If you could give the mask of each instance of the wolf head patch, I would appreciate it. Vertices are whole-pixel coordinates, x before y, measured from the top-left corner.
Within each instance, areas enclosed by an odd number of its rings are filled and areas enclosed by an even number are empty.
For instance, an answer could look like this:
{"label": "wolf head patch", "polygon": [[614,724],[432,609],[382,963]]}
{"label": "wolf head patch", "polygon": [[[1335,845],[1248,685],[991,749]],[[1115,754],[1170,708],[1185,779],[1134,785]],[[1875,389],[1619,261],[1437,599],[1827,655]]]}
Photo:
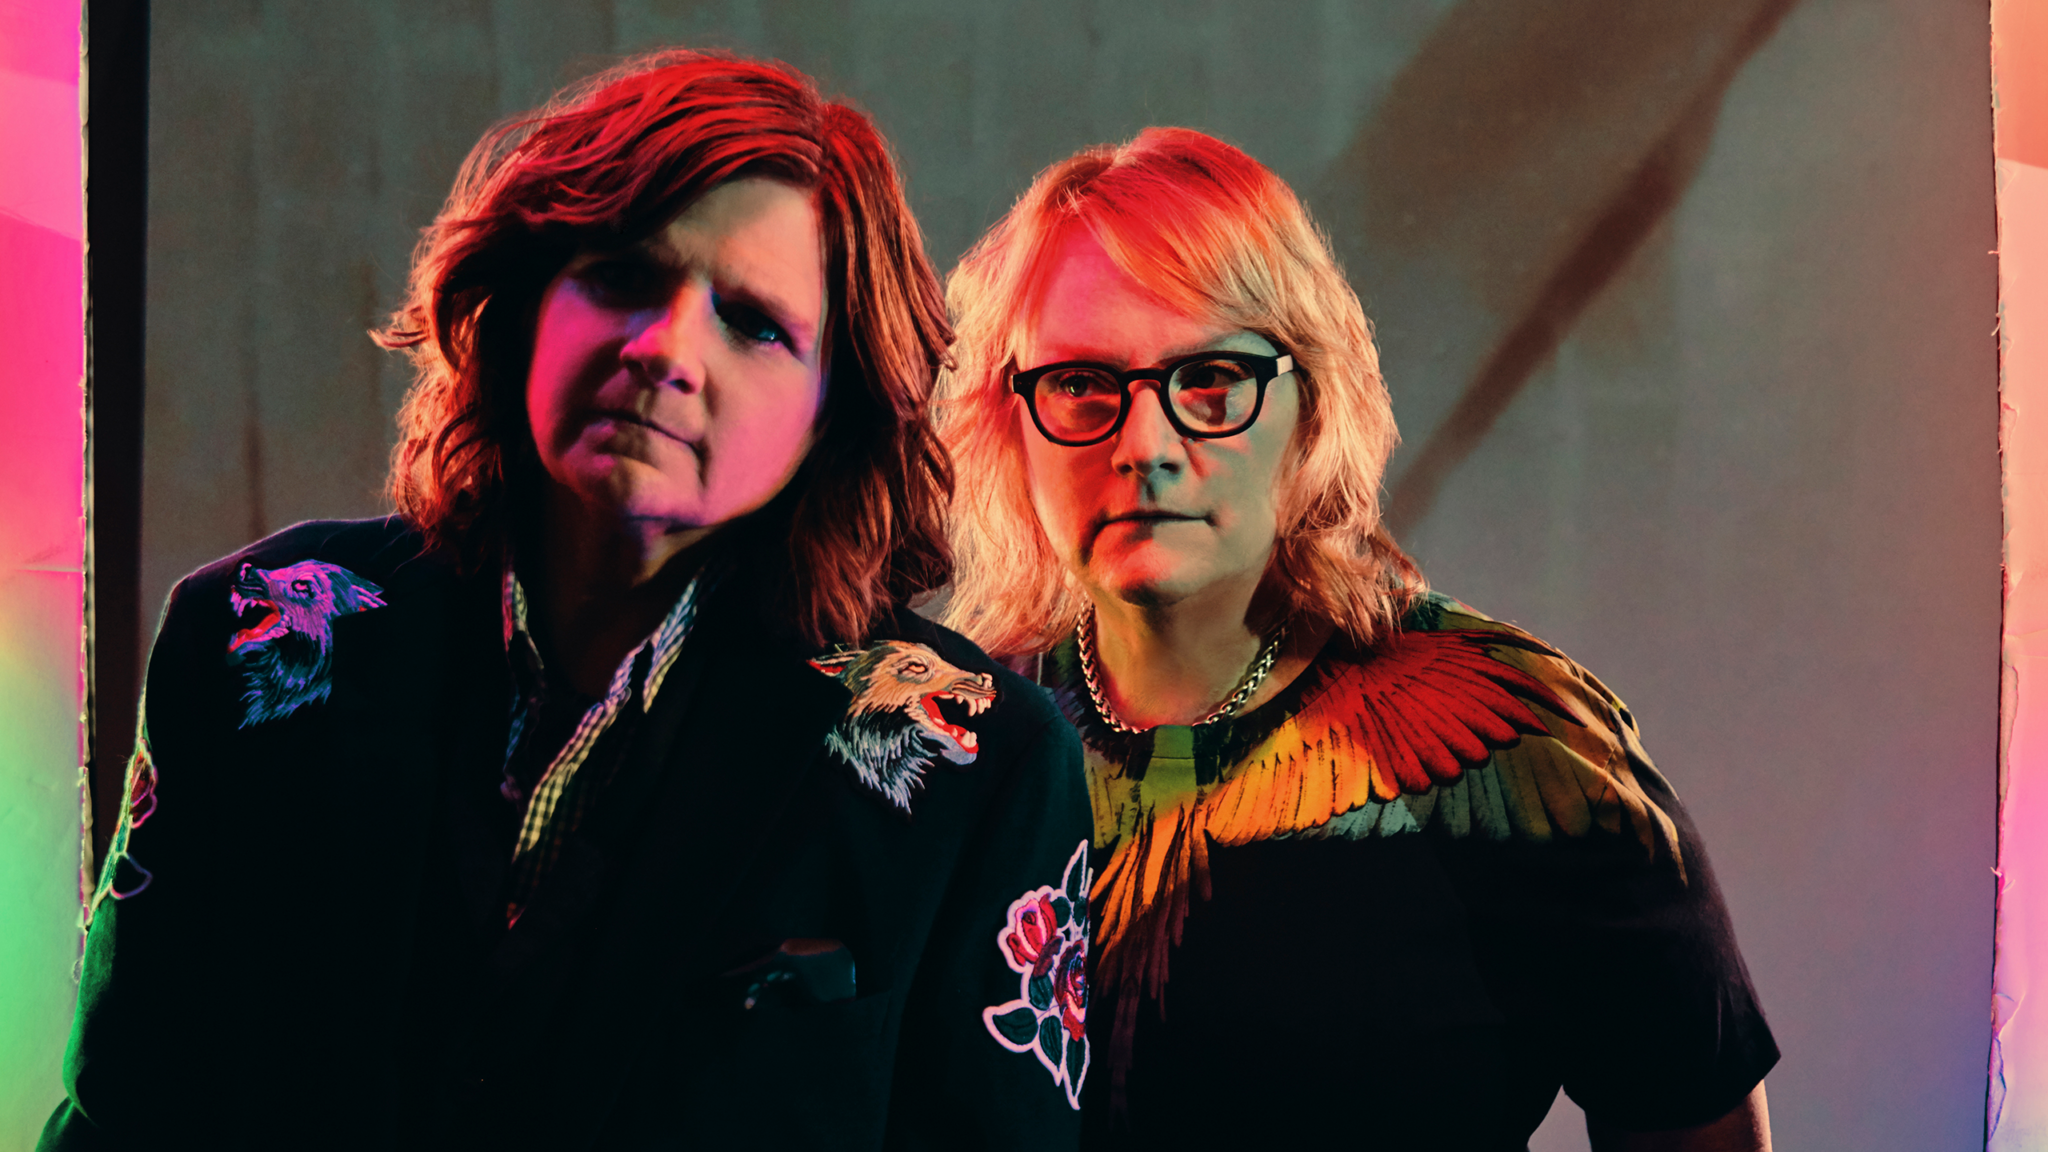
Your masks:
{"label": "wolf head patch", "polygon": [[861,781],[908,814],[911,792],[922,785],[922,774],[937,755],[956,765],[971,764],[978,752],[977,734],[948,720],[939,707],[942,701],[960,705],[970,718],[987,710],[996,696],[992,675],[968,672],[951,665],[930,648],[914,642],[886,640],[864,650],[838,653],[810,661],[812,666],[840,681],[854,696],[846,715],[825,737],[828,749],[852,765]]}
{"label": "wolf head patch", "polygon": [[227,661],[243,675],[244,728],[281,718],[308,703],[327,699],[332,671],[333,620],[341,615],[385,606],[380,587],[336,565],[315,561],[305,561],[285,567],[265,570],[244,561],[228,596],[239,626],[229,639]]}

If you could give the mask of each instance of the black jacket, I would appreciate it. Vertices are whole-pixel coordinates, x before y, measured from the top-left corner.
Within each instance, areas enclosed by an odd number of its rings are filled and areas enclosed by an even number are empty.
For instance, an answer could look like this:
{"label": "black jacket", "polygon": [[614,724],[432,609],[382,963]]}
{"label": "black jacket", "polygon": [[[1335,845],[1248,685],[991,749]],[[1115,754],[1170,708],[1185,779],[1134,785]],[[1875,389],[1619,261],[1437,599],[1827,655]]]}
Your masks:
{"label": "black jacket", "polygon": [[[189,576],[171,595],[149,665],[145,717],[156,776],[130,791],[139,820],[109,868],[113,889],[92,918],[62,1103],[44,1132],[42,1149],[181,1147],[1068,1147],[1078,1128],[1069,1093],[1040,1051],[1001,1040],[990,1009],[1035,1002],[1048,1022],[1084,1002],[1077,982],[1054,1002],[1016,922],[1071,887],[1084,892],[1090,817],[1076,738],[1042,693],[952,634],[903,611],[874,636],[916,645],[995,692],[979,715],[945,704],[942,719],[973,732],[971,763],[931,756],[906,812],[868,785],[826,736],[906,717],[862,709],[822,657],[767,620],[744,579],[726,581],[701,606],[696,627],[596,805],[511,931],[501,928],[507,805],[498,795],[510,696],[495,578],[459,577],[396,520],[300,524]],[[331,619],[331,692],[285,716],[244,726],[243,682],[226,658],[237,577],[313,560],[377,588],[381,605]],[[1085,937],[1085,902],[1060,901],[1068,938]],[[1074,1047],[1070,1080],[1086,1075],[1086,1048]]]}

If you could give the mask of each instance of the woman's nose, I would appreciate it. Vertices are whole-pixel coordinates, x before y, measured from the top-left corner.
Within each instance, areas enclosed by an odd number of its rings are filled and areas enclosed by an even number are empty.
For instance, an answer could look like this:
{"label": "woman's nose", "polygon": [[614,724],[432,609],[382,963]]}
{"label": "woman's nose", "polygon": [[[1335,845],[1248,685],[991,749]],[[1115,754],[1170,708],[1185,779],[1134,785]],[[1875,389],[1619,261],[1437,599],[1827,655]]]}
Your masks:
{"label": "woman's nose", "polygon": [[657,385],[672,384],[686,391],[693,391],[701,386],[704,374],[702,360],[704,316],[699,313],[708,312],[708,298],[701,302],[694,297],[705,296],[684,287],[659,306],[636,312],[634,319],[637,329],[621,349],[620,358],[638,369],[649,383]]}
{"label": "woman's nose", "polygon": [[1117,436],[1112,463],[1117,470],[1148,473],[1156,469],[1176,471],[1186,462],[1186,450],[1181,436],[1168,419],[1164,407],[1163,385],[1153,381],[1137,381],[1132,384],[1131,407]]}

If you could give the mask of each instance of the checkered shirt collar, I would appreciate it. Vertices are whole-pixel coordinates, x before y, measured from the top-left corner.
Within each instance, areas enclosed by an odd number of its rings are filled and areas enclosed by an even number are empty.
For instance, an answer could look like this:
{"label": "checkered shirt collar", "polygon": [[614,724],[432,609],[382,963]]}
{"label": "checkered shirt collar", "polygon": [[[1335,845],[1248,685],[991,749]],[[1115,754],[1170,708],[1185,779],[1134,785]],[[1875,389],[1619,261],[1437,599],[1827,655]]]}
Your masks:
{"label": "checkered shirt collar", "polygon": [[[527,802],[514,854],[515,898],[509,912],[512,919],[579,819],[588,799],[564,804],[573,782],[598,741],[631,702],[642,712],[649,710],[694,624],[701,591],[709,585],[705,572],[690,580],[665,618],[648,637],[624,656],[613,676],[606,695],[587,710],[567,743],[555,754]],[[505,754],[507,776],[543,691],[544,665],[529,626],[528,601],[523,587],[509,561],[504,570],[501,598],[507,656],[515,678],[512,718]]]}

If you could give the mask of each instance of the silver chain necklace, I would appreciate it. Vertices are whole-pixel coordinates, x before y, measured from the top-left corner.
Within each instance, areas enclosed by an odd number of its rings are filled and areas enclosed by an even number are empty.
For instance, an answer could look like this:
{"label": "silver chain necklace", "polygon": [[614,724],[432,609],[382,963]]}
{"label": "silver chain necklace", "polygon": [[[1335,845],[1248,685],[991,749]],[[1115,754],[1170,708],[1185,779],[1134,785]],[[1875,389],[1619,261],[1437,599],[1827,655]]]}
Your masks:
{"label": "silver chain necklace", "polygon": [[[1192,723],[1189,727],[1203,726],[1220,720],[1230,715],[1257,690],[1271,672],[1286,635],[1286,627],[1283,622],[1247,668],[1234,691],[1206,715]],[[1101,686],[1093,651],[1097,617],[1091,604],[1077,634],[1078,657],[1084,682],[1098,716],[1115,732],[1135,734],[1144,731],[1126,724],[1111,707]]]}

